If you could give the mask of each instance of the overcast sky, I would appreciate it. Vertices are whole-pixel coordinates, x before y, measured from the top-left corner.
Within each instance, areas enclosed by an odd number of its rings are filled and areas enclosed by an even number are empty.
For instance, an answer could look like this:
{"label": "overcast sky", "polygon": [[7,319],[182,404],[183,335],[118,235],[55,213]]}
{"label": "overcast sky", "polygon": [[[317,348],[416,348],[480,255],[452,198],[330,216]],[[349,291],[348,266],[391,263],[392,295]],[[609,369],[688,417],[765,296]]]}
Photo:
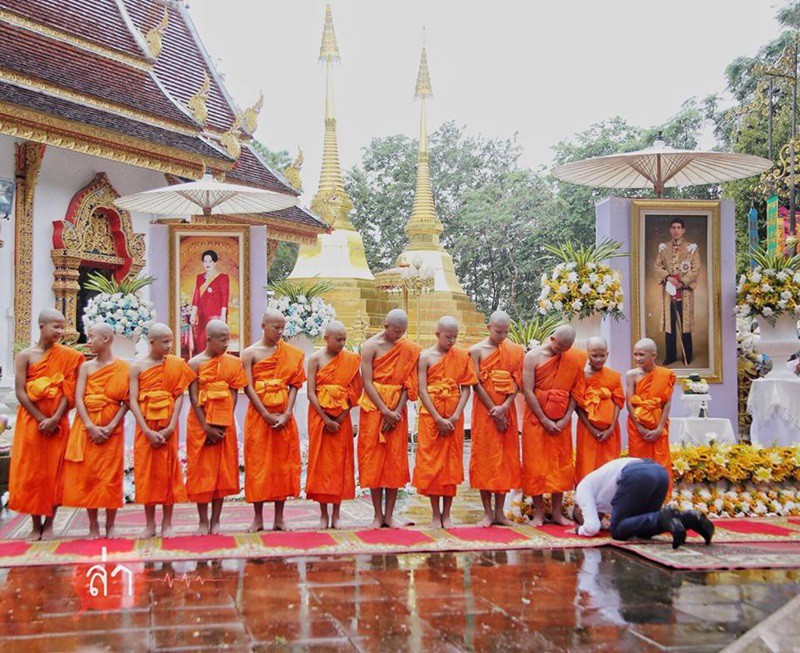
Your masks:
{"label": "overcast sky", "polygon": [[[642,127],[660,123],[679,110],[683,99],[724,91],[724,67],[738,55],[751,55],[781,31],[773,15],[782,3],[775,0],[601,0],[402,0],[333,0],[333,17],[342,59],[334,70],[341,164],[344,170],[360,160],[361,149],[374,137],[400,133],[417,136],[420,106],[413,98],[424,24],[435,100],[428,111],[430,131],[449,119],[490,137],[508,137],[517,131],[523,148],[522,164],[532,166],[549,163],[554,143],[614,114]],[[324,66],[317,61],[325,11],[325,0],[191,0],[190,13],[213,60],[218,61],[228,89],[241,106],[250,106],[262,88],[266,99],[256,136],[272,149],[305,150],[304,187],[313,193],[318,182],[323,132]]]}

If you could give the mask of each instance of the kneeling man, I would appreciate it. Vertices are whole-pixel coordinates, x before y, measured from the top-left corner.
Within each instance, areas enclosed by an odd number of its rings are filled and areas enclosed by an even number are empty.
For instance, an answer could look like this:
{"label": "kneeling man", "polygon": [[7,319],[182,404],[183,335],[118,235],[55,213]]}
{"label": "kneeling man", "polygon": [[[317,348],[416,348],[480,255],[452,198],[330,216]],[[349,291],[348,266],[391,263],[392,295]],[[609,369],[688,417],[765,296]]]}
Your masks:
{"label": "kneeling man", "polygon": [[714,532],[714,524],[700,511],[680,511],[670,508],[662,508],[669,484],[668,472],[664,467],[647,458],[621,458],[609,462],[586,476],[576,487],[574,518],[579,525],[576,531],[579,536],[592,537],[601,530],[601,514],[611,514],[610,528],[612,537],[618,540],[626,540],[632,538],[649,538],[664,532],[671,532],[673,549],[678,548],[686,540],[686,530],[690,528],[702,536],[709,545]]}

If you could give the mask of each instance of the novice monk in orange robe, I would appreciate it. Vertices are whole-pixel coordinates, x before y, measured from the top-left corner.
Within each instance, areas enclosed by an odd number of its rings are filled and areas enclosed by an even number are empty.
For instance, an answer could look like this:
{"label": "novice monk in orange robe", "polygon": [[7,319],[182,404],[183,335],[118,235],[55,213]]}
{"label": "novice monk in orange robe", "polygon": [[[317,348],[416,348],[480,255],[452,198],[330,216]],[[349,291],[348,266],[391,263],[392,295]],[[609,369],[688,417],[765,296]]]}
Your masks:
{"label": "novice monk in orange robe", "polygon": [[625,402],[625,398],[620,373],[605,366],[608,356],[608,346],[604,339],[598,337],[589,339],[587,346],[588,359],[584,369],[585,385],[583,405],[576,408],[579,419],[577,427],[576,486],[586,475],[610,461],[620,457],[621,449],[620,430],[618,419],[620,411]]}
{"label": "novice monk in orange robe", "polygon": [[358,441],[358,465],[360,486],[370,489],[374,513],[372,528],[398,528],[408,524],[394,518],[393,514],[398,490],[409,483],[407,402],[417,400],[417,362],[421,347],[404,338],[408,322],[407,314],[399,309],[394,309],[386,315],[383,331],[368,339],[361,347],[362,375],[364,390],[359,402],[360,410]]}
{"label": "novice monk in orange robe", "polygon": [[672,485],[672,466],[669,443],[669,415],[673,390],[676,379],[675,375],[670,369],[656,365],[657,347],[653,339],[645,338],[636,343],[633,353],[634,363],[638,366],[626,373],[626,391],[628,415],[627,429],[629,442],[629,457],[649,458],[666,468],[670,479],[667,501],[671,495]]}
{"label": "novice monk in orange robe", "polygon": [[155,510],[157,505],[163,505],[162,537],[172,537],[172,517],[174,504],[188,501],[179,456],[179,433],[178,420],[183,400],[183,394],[196,376],[183,359],[169,354],[173,341],[172,331],[165,324],[155,323],[150,329],[148,336],[150,350],[147,356],[132,364],[130,382],[130,408],[137,425],[134,444],[135,501],[145,506],[146,526],[141,538],[149,538],[156,534]]}
{"label": "novice monk in orange robe", "polygon": [[263,531],[263,502],[275,502],[274,530],[285,530],[283,512],[286,498],[300,495],[301,461],[299,435],[293,412],[297,392],[306,379],[303,351],[282,341],[285,319],[279,311],[270,308],[265,311],[262,318],[263,339],[243,351],[243,362],[248,381],[246,392],[250,400],[245,421],[244,447],[245,469],[245,500],[254,504],[254,520],[248,532]]}
{"label": "novice monk in orange robe", "polygon": [[544,345],[527,353],[523,363],[523,391],[526,402],[522,433],[522,490],[533,498],[534,513],[533,526],[544,523],[543,493],[551,493],[553,502],[553,522],[564,525],[572,525],[561,513],[563,492],[573,489],[575,476],[571,429],[572,412],[583,398],[585,382],[583,368],[586,353],[572,349],[576,331],[569,326],[564,325],[557,328]]}
{"label": "novice monk in orange robe", "polygon": [[115,522],[117,510],[123,506],[124,446],[124,417],[128,409],[130,367],[127,362],[114,358],[111,348],[114,337],[114,330],[107,323],[99,323],[89,327],[87,344],[96,357],[83,365],[79,369],[75,401],[77,413],[70,432],[65,458],[63,477],[65,506],[87,508],[90,526],[89,531],[90,539],[100,538],[98,511],[103,507],[106,511],[105,533],[110,538],[115,536]]}
{"label": "novice monk in orange robe", "polygon": [[83,355],[68,347],[58,344],[64,333],[65,317],[56,309],[44,309],[38,319],[40,334],[37,344],[20,352],[15,358],[15,392],[19,405],[11,454],[8,509],[31,515],[32,523],[31,540],[51,539],[53,535],[53,524],[57,506],[61,504],[63,485],[61,473],[69,431],[68,411],[73,403],[78,369],[84,359]]}
{"label": "novice monk in orange robe", "polygon": [[[514,400],[521,385],[522,367],[524,352],[522,347],[506,340],[510,324],[510,318],[504,311],[496,311],[489,318],[489,337],[472,347],[470,353],[478,375],[472,413],[470,463],[470,486],[479,489],[485,515],[478,525],[485,527],[510,524],[504,514],[505,495],[511,490],[520,487],[521,477],[519,434]],[[496,501],[492,509],[492,495]]]}
{"label": "novice monk in orange robe", "polygon": [[450,511],[458,484],[464,480],[463,459],[464,422],[463,411],[469,398],[470,387],[478,382],[474,365],[467,351],[454,347],[458,334],[458,323],[453,317],[445,316],[438,321],[436,333],[436,344],[421,354],[418,366],[419,395],[422,405],[419,417],[418,432],[418,445],[413,478],[413,484],[419,493],[429,497],[432,509],[431,528],[448,528],[452,526]]}
{"label": "novice monk in orange robe", "polygon": [[[353,428],[349,410],[357,403],[362,391],[359,355],[343,349],[347,339],[345,327],[341,322],[333,321],[326,325],[324,337],[326,347],[312,355],[309,360],[308,377],[308,396],[309,400],[308,419],[309,443],[306,497],[320,503],[320,528],[339,528],[341,501],[355,497]],[[332,504],[332,515],[329,519],[327,503]]]}
{"label": "novice monk in orange robe", "polygon": [[[247,380],[241,360],[237,357],[226,353],[230,339],[230,331],[226,323],[220,320],[210,320],[205,327],[206,344],[203,352],[189,361],[189,366],[197,376],[188,388],[192,408],[187,418],[187,469],[186,486],[188,499],[197,503],[199,519],[198,535],[219,533],[223,497],[240,492],[239,475],[238,445],[234,414],[239,389],[247,386]],[[212,504],[210,523],[208,513],[208,503]]]}

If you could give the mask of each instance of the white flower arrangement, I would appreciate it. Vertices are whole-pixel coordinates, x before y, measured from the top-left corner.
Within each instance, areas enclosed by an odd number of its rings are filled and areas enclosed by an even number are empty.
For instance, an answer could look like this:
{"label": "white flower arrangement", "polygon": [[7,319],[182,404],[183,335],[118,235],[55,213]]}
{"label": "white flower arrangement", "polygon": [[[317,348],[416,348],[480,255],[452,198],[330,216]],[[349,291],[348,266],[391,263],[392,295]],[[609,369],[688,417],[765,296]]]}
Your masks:
{"label": "white flower arrangement", "polygon": [[624,304],[621,273],[602,262],[603,260],[622,255],[617,252],[621,244],[613,241],[606,241],[597,245],[575,247],[570,243],[555,247],[549,245],[546,249],[560,260],[550,272],[542,276],[541,281],[542,288],[538,300],[537,310],[540,315],[560,314],[569,319],[574,317],[585,318],[600,313],[618,319],[623,316]]}
{"label": "white flower arrangement", "polygon": [[109,279],[98,273],[94,273],[85,285],[86,289],[98,291],[98,294],[89,300],[84,311],[83,320],[84,331],[88,334],[89,327],[97,323],[106,323],[112,327],[116,335],[138,340],[141,336],[146,336],[155,320],[155,312],[152,302],[142,297],[139,291],[154,281],[153,276],[135,277],[127,277],[120,282],[114,279]]}
{"label": "white flower arrangement", "polygon": [[772,255],[762,250],[756,250],[750,254],[757,266],[740,275],[737,284],[737,315],[742,318],[752,318],[759,316],[772,320],[785,313],[800,314],[800,257],[796,256],[788,258],[781,255]]}
{"label": "white flower arrangement", "polygon": [[311,285],[295,284],[286,280],[270,284],[269,288],[279,295],[269,300],[268,306],[276,309],[284,315],[286,322],[283,336],[289,338],[301,334],[305,334],[314,339],[323,335],[326,325],[336,318],[336,312],[332,305],[328,304],[320,295],[331,289],[331,284],[321,283]]}

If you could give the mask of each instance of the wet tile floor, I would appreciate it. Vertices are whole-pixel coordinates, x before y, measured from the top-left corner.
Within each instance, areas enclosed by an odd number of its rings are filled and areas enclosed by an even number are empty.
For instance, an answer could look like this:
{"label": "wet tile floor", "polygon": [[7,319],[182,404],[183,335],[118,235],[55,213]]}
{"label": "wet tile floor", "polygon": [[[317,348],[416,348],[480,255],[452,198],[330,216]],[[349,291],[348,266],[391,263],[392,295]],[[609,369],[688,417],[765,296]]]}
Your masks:
{"label": "wet tile floor", "polygon": [[418,554],[133,565],[133,595],[129,597],[120,576],[110,579],[107,597],[89,595],[87,567],[22,567],[0,570],[0,646],[3,652],[28,651],[117,650],[131,651],[170,650],[425,651],[718,651],[799,593],[800,571],[675,572],[614,550],[580,550]]}

